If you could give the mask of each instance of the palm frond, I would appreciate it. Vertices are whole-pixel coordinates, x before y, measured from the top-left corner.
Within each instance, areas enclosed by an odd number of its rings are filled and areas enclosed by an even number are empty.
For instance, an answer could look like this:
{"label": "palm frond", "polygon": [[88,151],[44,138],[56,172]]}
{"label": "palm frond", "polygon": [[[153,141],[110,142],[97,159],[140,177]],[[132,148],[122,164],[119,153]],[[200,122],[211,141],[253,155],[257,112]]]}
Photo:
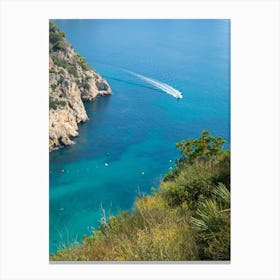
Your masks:
{"label": "palm frond", "polygon": [[230,192],[224,184],[220,183],[217,184],[219,185],[215,188],[214,193],[215,197],[216,195],[217,200],[221,202],[223,206],[223,208],[230,208]]}
{"label": "palm frond", "polygon": [[193,217],[191,217],[191,222],[194,228],[195,228],[201,231],[204,231],[208,229],[208,227],[203,220],[197,219]]}

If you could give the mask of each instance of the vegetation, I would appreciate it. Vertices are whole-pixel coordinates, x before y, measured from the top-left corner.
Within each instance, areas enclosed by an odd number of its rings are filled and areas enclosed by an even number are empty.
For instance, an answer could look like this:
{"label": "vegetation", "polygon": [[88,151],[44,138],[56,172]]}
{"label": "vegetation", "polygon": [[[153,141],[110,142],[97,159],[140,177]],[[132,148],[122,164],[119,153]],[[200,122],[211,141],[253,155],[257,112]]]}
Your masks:
{"label": "vegetation", "polygon": [[[54,54],[52,55],[52,59],[54,63],[54,64],[65,69],[68,73],[72,75],[76,78],[79,77],[76,67],[65,59],[61,58]],[[53,71],[49,73],[54,73]],[[60,72],[62,72],[61,70]]]}
{"label": "vegetation", "polygon": [[49,97],[49,109],[53,109],[56,110],[58,108],[64,108],[66,105],[66,101],[62,100],[55,99],[51,97]]}
{"label": "vegetation", "polygon": [[56,74],[58,73],[54,70],[56,69],[50,68],[49,71],[50,74]]}
{"label": "vegetation", "polygon": [[[70,61],[62,57],[59,53],[59,51],[66,53],[67,48],[67,44],[68,44],[65,38],[65,34],[61,31],[59,29],[54,23],[50,21],[49,28],[49,43],[50,55],[53,61],[56,66],[64,68],[68,73],[72,75],[76,78],[78,78],[78,72],[76,68],[75,61]],[[79,62],[79,64],[83,65],[83,67],[87,67],[87,65],[84,58],[77,56],[81,58]],[[52,69],[48,72],[53,73],[57,73]],[[68,47],[70,48],[70,44]]]}
{"label": "vegetation", "polygon": [[76,261],[86,260],[105,261],[171,261],[194,260],[230,260],[230,152],[221,149],[225,141],[220,137],[216,138],[209,135],[209,131],[203,131],[199,138],[178,142],[177,147],[181,150],[182,157],[176,161],[176,166],[170,173],[166,175],[158,190],[153,189],[153,194],[140,197],[135,201],[135,207],[130,211],[123,212],[116,216],[104,217],[101,221],[99,229],[94,231],[92,236],[84,237],[82,244],[76,244],[60,250],[55,254],[51,256],[51,260]]}
{"label": "vegetation", "polygon": [[81,85],[84,89],[89,90],[90,89],[90,85],[87,80],[88,79],[83,79]]}
{"label": "vegetation", "polygon": [[176,144],[176,147],[179,148],[183,156],[178,162],[179,165],[184,165],[184,163],[188,163],[192,164],[198,160],[205,162],[209,161],[211,159],[215,159],[218,155],[221,148],[225,143],[225,140],[220,136],[216,138],[209,135],[209,131],[204,130],[202,133],[200,138],[196,139],[191,138],[187,140],[183,140]]}
{"label": "vegetation", "polygon": [[52,55],[52,59],[55,65],[59,67],[61,67],[65,69],[67,69],[69,64],[68,61],[55,55]]}
{"label": "vegetation", "polygon": [[75,59],[78,64],[82,67],[82,69],[86,71],[91,70],[91,67],[87,64],[86,59],[79,54],[76,54]]}
{"label": "vegetation", "polygon": [[67,96],[65,92],[61,92],[59,95],[59,98],[66,98]]}
{"label": "vegetation", "polygon": [[75,77],[76,78],[78,78],[79,77],[78,72],[75,66],[71,65],[68,65],[67,67],[68,73]]}
{"label": "vegetation", "polygon": [[58,80],[57,81],[57,85],[58,85],[62,84],[64,80],[64,76],[60,75]]}
{"label": "vegetation", "polygon": [[[79,76],[75,64],[71,63],[65,59],[64,59],[60,57],[54,53],[53,52],[51,56],[54,63],[56,65],[65,69],[72,75],[76,78]],[[78,60],[78,64],[82,67],[83,70],[88,70],[92,69],[88,65],[85,60],[85,58],[83,58],[78,55],[76,56],[80,57],[80,60]],[[55,71],[51,70],[50,69],[50,73],[55,73]]]}
{"label": "vegetation", "polygon": [[56,84],[52,84],[50,85],[53,92],[54,92],[57,86]]}
{"label": "vegetation", "polygon": [[64,32],[60,31],[58,27],[51,21],[49,23],[49,36],[50,52],[57,51],[65,51],[66,47],[65,35]]}
{"label": "vegetation", "polygon": [[[74,52],[74,56],[72,47],[66,40],[65,35],[51,20],[49,23],[49,42],[50,56],[55,66],[59,67],[58,69],[52,68],[49,69],[49,73],[59,75],[57,81],[56,85],[51,85],[51,93],[54,93],[56,88],[64,81],[66,72],[74,77],[79,87],[83,88],[85,90],[90,90],[90,85],[89,80],[93,78],[82,71],[94,70],[87,64],[86,59],[79,54]],[[56,100],[51,100],[50,103],[51,104],[50,108],[55,108],[63,106],[63,102]]]}
{"label": "vegetation", "polygon": [[194,216],[191,221],[193,225],[197,230],[197,241],[200,259],[213,260],[221,260],[230,258],[230,246],[229,248],[230,240],[230,193],[227,187],[219,182],[219,186],[214,189],[213,193],[214,199],[208,199],[200,203],[196,212]]}

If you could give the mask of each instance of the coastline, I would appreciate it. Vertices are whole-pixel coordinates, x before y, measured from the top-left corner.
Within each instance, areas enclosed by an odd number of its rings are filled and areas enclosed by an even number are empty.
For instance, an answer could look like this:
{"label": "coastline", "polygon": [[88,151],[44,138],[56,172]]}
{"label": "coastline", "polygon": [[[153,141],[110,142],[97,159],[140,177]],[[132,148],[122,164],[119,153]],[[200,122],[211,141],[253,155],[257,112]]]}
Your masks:
{"label": "coastline", "polygon": [[79,135],[78,128],[78,124],[88,121],[88,116],[84,106],[83,101],[93,101],[98,96],[108,95],[112,93],[110,86],[107,81],[88,64],[85,58],[75,51],[71,44],[67,41],[64,33],[60,31],[58,27],[54,23],[50,21],[49,56],[49,150],[50,152],[59,147],[70,145],[74,142],[71,140]]}

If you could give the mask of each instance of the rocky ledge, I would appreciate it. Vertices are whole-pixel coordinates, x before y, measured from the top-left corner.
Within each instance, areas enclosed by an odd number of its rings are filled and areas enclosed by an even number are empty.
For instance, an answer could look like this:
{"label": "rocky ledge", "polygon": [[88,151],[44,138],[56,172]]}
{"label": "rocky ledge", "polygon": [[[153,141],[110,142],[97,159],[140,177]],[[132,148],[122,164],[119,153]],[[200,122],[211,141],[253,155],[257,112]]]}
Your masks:
{"label": "rocky ledge", "polygon": [[107,95],[112,93],[109,85],[105,79],[87,64],[86,60],[77,53],[66,39],[64,33],[60,31],[56,25],[50,21],[49,32],[49,150],[51,151],[56,148],[73,143],[72,138],[78,136],[78,123],[87,121],[88,117],[82,100],[93,100],[99,95]]}

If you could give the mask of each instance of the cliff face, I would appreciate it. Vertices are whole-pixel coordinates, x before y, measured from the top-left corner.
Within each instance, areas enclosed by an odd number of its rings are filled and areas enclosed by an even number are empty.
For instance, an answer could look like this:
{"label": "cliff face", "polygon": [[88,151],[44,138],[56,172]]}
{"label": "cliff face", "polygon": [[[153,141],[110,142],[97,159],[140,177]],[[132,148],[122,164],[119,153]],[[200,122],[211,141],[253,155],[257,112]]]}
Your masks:
{"label": "cliff face", "polygon": [[89,120],[82,100],[93,100],[99,95],[111,94],[111,90],[109,85],[104,78],[88,65],[85,59],[77,53],[66,39],[64,33],[60,31],[56,25],[50,22],[49,36],[49,149],[50,151],[57,147],[72,144],[72,138],[78,136],[78,123]]}

